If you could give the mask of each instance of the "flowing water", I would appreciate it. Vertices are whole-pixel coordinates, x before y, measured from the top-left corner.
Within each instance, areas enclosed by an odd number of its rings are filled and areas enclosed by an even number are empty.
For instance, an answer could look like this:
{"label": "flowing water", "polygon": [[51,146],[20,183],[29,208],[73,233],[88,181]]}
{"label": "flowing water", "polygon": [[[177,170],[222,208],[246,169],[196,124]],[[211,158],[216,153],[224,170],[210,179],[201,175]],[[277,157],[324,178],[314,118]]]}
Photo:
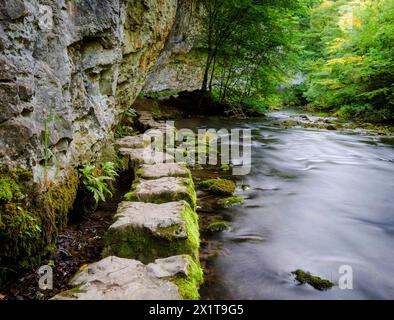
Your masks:
{"label": "flowing water", "polygon": [[[277,112],[264,119],[233,121],[217,119],[199,119],[183,120],[176,125],[182,127],[230,128],[237,127],[253,129],[252,173],[241,178],[243,184],[251,185],[251,190],[237,192],[248,197],[243,205],[227,209],[227,213],[231,218],[231,230],[221,233],[217,237],[223,244],[223,254],[213,259],[215,282],[202,290],[203,297],[210,299],[394,299],[394,157],[393,140],[370,136],[357,132],[344,133],[326,130],[297,128],[284,129],[274,126],[274,120],[279,118],[286,119],[291,115],[287,112]],[[337,285],[328,291],[318,291],[307,285],[298,285],[291,273],[297,269],[303,269],[321,277],[332,280]],[[338,285],[341,276],[338,271],[344,265],[351,266],[353,273],[353,290],[343,290]]]}

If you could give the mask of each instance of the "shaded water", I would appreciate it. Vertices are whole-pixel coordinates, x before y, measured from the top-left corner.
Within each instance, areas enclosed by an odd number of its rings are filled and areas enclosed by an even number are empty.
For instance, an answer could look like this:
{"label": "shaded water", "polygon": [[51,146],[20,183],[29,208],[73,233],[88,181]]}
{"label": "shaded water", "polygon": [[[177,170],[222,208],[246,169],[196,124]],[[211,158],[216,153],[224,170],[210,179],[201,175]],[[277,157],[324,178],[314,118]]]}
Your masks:
{"label": "shaded water", "polygon": [[[296,128],[286,129],[275,127],[272,121],[278,118],[287,118],[290,114],[278,111],[266,119],[256,119],[244,121],[232,121],[216,119],[192,119],[179,122],[178,127],[230,128],[235,127],[251,128],[253,132],[252,172],[240,180],[253,188],[248,191],[238,193],[248,197],[244,205],[226,209],[231,218],[231,230],[217,236],[223,243],[223,255],[213,259],[215,282],[202,290],[203,297],[207,299],[394,299],[394,157],[393,140],[357,134],[344,134],[336,131]],[[338,283],[340,275],[338,271],[341,265],[350,265],[353,270],[353,290],[341,290],[337,285],[329,291],[320,292],[307,285],[297,285],[291,272],[297,269],[305,270]]]}

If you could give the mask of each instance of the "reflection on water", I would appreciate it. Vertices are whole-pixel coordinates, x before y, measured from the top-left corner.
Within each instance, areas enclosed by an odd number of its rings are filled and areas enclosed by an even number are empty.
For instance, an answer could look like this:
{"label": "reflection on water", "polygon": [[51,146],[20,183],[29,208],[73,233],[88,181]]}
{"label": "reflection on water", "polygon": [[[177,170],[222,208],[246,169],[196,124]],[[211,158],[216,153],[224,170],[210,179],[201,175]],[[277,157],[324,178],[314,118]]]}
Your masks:
{"label": "reflection on water", "polygon": [[[252,189],[238,192],[248,197],[244,205],[227,209],[226,214],[231,216],[231,230],[220,235],[223,249],[228,253],[217,257],[212,261],[217,282],[202,290],[203,297],[210,299],[394,299],[394,152],[392,139],[345,134],[324,130],[295,128],[282,129],[272,125],[272,120],[278,117],[290,117],[286,112],[273,114],[273,119],[255,119],[242,122],[216,119],[198,119],[184,120],[176,125],[191,128],[202,127],[223,128],[240,127],[253,129],[253,165],[251,174],[242,178],[242,184],[251,185]],[[327,292],[320,292],[306,285],[297,285],[291,273],[294,269],[302,269],[338,283],[340,275],[337,270],[343,265],[349,265],[353,268],[354,290],[342,290],[337,286]]]}

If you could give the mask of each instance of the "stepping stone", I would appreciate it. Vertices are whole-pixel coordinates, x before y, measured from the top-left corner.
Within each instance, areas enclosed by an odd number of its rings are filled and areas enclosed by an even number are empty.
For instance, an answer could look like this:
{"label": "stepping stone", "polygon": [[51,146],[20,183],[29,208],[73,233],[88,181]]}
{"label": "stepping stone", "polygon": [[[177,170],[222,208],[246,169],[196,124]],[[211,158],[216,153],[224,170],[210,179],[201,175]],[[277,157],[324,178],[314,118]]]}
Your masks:
{"label": "stepping stone", "polygon": [[124,196],[128,201],[147,202],[155,203],[159,204],[174,201],[184,200],[189,203],[193,210],[196,208],[196,193],[194,187],[193,181],[191,178],[169,177],[164,177],[159,179],[149,180],[141,179],[134,182],[132,187],[132,191]]}
{"label": "stepping stone", "polygon": [[135,168],[143,164],[155,164],[167,162],[174,162],[174,157],[161,151],[157,151],[153,152],[150,148],[142,148],[138,149],[128,148],[119,148],[119,152],[122,156],[127,158],[127,160],[131,162],[131,167]]}
{"label": "stepping stone", "polygon": [[136,260],[127,259],[111,256],[90,265],[74,277],[70,283],[74,288],[56,295],[52,300],[167,300],[194,299],[198,299],[198,288],[202,281],[201,271],[188,256],[176,256],[165,259],[159,259],[147,266]]}
{"label": "stepping stone", "polygon": [[144,139],[143,135],[138,135],[136,136],[127,136],[120,139],[116,140],[115,145],[119,147],[119,148],[132,149],[141,149],[146,147],[149,145],[149,141],[144,141]]}
{"label": "stepping stone", "polygon": [[190,177],[190,170],[186,166],[186,164],[178,163],[160,163],[162,164],[150,165],[143,165],[137,172],[137,176],[143,179],[149,180],[152,179],[156,179],[164,177],[183,177],[187,178]]}
{"label": "stepping stone", "polygon": [[151,262],[158,258],[162,258],[174,255],[187,254],[198,260],[199,238],[198,216],[186,201],[179,201],[160,204],[137,202],[124,202],[119,205],[117,213],[115,216],[116,222],[109,229],[104,237],[104,247],[103,256],[110,256],[115,255],[124,258],[132,258],[137,259],[145,263]]}

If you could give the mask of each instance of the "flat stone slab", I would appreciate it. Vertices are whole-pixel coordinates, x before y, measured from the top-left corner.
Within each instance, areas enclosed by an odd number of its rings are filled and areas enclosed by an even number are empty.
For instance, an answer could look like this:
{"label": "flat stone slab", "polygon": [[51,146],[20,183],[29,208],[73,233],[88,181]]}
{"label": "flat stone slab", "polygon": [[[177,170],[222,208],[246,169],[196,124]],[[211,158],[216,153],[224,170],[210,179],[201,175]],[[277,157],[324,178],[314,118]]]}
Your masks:
{"label": "flat stone slab", "polygon": [[[192,269],[190,267],[191,260],[186,256],[175,256],[164,259],[159,259],[147,266],[136,260],[120,258],[115,256],[111,256],[92,264],[79,273],[72,279],[70,283],[74,288],[70,290],[63,292],[54,297],[53,300],[180,300],[182,297],[174,279],[182,279],[179,281],[187,281],[191,274]],[[197,291],[197,282],[196,286],[193,290]]]}
{"label": "flat stone slab", "polygon": [[182,200],[182,201],[159,204],[136,202],[123,202],[119,205],[117,213],[115,216],[116,221],[109,229],[104,237],[104,247],[103,256],[110,256],[115,255],[124,258],[130,258],[137,259],[145,263],[151,262],[158,258],[163,258],[174,255],[186,254],[198,259],[199,240],[198,217],[196,213],[187,202]]}
{"label": "flat stone slab", "polygon": [[183,177],[187,178],[190,177],[190,171],[185,164],[179,163],[160,163],[162,164],[150,165],[143,165],[137,172],[137,176],[143,179],[149,180],[152,179],[156,179],[164,177]]}
{"label": "flat stone slab", "polygon": [[[186,209],[187,204],[184,200],[177,202],[171,202],[162,204],[158,204],[138,202],[122,202],[119,206],[115,218],[116,222],[110,226],[110,229],[126,228],[131,226],[134,228],[145,228],[158,237],[172,238],[185,239],[187,236],[185,222],[182,216],[183,213]],[[166,229],[172,229],[167,231]]]}
{"label": "flat stone slab", "polygon": [[135,136],[127,136],[116,140],[115,145],[119,147],[119,148],[134,149],[142,149],[148,146],[149,145],[149,141],[144,140],[144,136],[142,135],[139,135]]}
{"label": "flat stone slab", "polygon": [[162,178],[151,180],[140,179],[135,182],[130,193],[126,195],[126,200],[132,201],[158,203],[162,203],[183,200],[187,201],[194,210],[196,206],[196,195],[192,179],[191,178],[169,177],[162,177]]}
{"label": "flat stone slab", "polygon": [[170,155],[160,151],[151,152],[153,151],[149,148],[142,148],[138,149],[128,148],[120,148],[119,153],[123,156],[127,156],[133,167],[136,167],[142,164],[155,164],[167,162],[174,162],[174,157]]}

